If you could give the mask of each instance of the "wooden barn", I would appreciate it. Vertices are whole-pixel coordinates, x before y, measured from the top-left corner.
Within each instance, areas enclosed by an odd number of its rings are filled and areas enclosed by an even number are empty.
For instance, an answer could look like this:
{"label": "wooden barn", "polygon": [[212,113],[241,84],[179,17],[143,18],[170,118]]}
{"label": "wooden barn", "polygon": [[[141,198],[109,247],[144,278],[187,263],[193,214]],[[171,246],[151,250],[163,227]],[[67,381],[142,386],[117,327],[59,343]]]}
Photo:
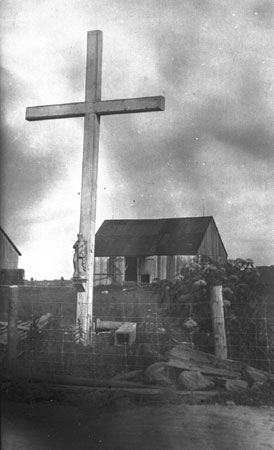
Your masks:
{"label": "wooden barn", "polygon": [[227,253],[214,220],[212,216],[204,217],[160,219],[124,220],[105,220],[96,234],[95,247],[95,285],[104,284],[123,284],[124,282],[151,283],[153,279],[172,279],[178,275],[183,265],[200,257],[207,257],[214,261],[227,260]]}
{"label": "wooden barn", "polygon": [[0,228],[0,269],[16,269],[18,268],[18,264],[19,256],[21,256],[21,254],[17,248],[9,237],[1,227]]}

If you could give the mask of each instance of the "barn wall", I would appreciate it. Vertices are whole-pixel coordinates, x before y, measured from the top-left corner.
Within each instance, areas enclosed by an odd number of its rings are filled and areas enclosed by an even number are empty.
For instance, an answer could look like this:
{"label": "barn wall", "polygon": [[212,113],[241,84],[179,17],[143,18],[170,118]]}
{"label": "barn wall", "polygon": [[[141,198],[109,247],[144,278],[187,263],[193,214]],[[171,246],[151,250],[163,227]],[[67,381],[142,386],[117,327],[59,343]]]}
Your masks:
{"label": "barn wall", "polygon": [[114,283],[122,285],[124,283],[125,279],[125,257],[121,256],[116,256],[109,259],[110,266],[111,278],[112,283]]}
{"label": "barn wall", "polygon": [[196,261],[197,261],[197,256],[193,255],[176,255],[175,258],[175,266],[174,277],[176,277],[180,275],[181,273],[181,269],[187,265],[188,265]]}
{"label": "barn wall", "polygon": [[210,257],[213,261],[217,261],[221,259],[227,259],[226,251],[225,250],[216,227],[212,219],[211,220],[204,237],[201,245],[198,252],[201,255]]}
{"label": "barn wall", "polygon": [[171,256],[158,256],[138,257],[139,265],[138,282],[141,282],[141,275],[146,274],[150,276],[149,282],[153,282],[153,279],[157,278],[161,280],[168,279],[173,279],[180,274],[181,269],[186,265],[191,263],[197,260],[197,256],[185,255],[173,255]]}
{"label": "barn wall", "polygon": [[157,274],[157,278],[161,280],[167,278],[167,271],[166,273],[167,264],[166,259],[167,261],[167,256],[157,256],[158,268]]}
{"label": "barn wall", "polygon": [[12,245],[4,235],[0,231],[0,268],[3,269],[17,269],[18,267],[18,254]]}
{"label": "barn wall", "polygon": [[107,257],[95,257],[94,262],[94,284],[95,286],[100,285],[107,285],[111,284],[111,279],[110,275],[108,271],[108,264],[109,258]]}
{"label": "barn wall", "polygon": [[125,257],[95,257],[94,262],[94,286],[103,285],[118,284],[122,285],[124,283],[125,271]]}
{"label": "barn wall", "polygon": [[146,257],[138,257],[138,265],[137,282],[139,283],[144,282],[144,278],[141,276],[147,276],[149,277],[148,282],[151,283],[154,278],[157,278],[158,268],[158,261],[157,256],[148,256]]}
{"label": "barn wall", "polygon": [[[147,282],[150,283],[156,278],[161,280],[168,279],[173,279],[180,274],[181,269],[186,265],[194,262],[197,258],[196,256],[184,255],[174,255],[170,256],[155,256],[137,257],[137,283]],[[95,257],[94,282],[94,286],[103,285],[118,284],[123,285],[125,281],[125,257]]]}
{"label": "barn wall", "polygon": [[166,278],[169,279],[173,279],[175,275],[175,256],[173,255],[168,255],[166,261]]}

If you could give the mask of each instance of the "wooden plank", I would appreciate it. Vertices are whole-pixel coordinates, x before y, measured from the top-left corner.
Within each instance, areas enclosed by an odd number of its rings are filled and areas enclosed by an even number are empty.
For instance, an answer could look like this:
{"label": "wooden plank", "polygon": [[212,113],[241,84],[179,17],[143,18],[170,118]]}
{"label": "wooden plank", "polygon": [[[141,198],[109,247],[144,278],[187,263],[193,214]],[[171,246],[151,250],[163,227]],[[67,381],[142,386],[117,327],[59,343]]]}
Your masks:
{"label": "wooden plank", "polygon": [[[155,387],[149,386],[151,387],[141,388],[137,387],[133,388],[129,387],[120,387],[110,386],[110,391],[126,392],[139,395],[146,396],[156,396],[161,398],[166,392],[165,388]],[[182,397],[189,397],[196,399],[206,399],[206,398],[218,395],[220,393],[217,391],[180,391],[175,389],[171,391],[173,392],[175,396]],[[71,385],[57,385],[51,384],[51,388],[59,391],[62,389],[72,392],[91,391],[99,391],[106,392],[106,389],[102,387],[83,386]]]}
{"label": "wooden plank", "polygon": [[94,111],[94,104],[90,104],[83,102],[77,103],[59,104],[28,107],[26,109],[26,120],[31,121],[43,120],[56,119],[76,117],[83,117],[86,113]]}
{"label": "wooden plank", "polygon": [[40,382],[42,381],[48,383],[66,385],[73,385],[91,387],[100,387],[111,388],[115,387],[120,388],[129,388],[152,389],[152,386],[141,383],[130,381],[124,381],[112,380],[103,379],[103,380],[81,377],[66,375],[46,375],[43,373],[37,373],[30,377],[28,370],[22,370],[19,376],[28,378],[32,382]]}
{"label": "wooden plank", "polygon": [[136,113],[158,111],[164,111],[165,107],[165,98],[162,96],[157,96],[155,97],[134,98],[128,99],[119,99],[106,101],[102,101],[95,104],[95,112],[101,115],[123,114],[132,113]]}
{"label": "wooden plank", "polygon": [[159,111],[163,111],[165,107],[165,98],[161,96],[156,97],[151,97],[127,99],[121,99],[105,101],[89,102],[84,102],[61,104],[45,105],[30,107],[26,108],[26,120],[31,121],[57,119],[79,117],[83,117],[89,113],[95,113],[99,115],[105,115],[122,114],[135,113]]}
{"label": "wooden plank", "polygon": [[232,379],[236,379],[241,378],[241,374],[240,372],[224,370],[225,369],[220,369],[204,365],[199,365],[196,363],[192,363],[189,361],[182,360],[178,358],[172,357],[168,360],[167,365],[170,365],[168,366],[187,370],[193,370],[200,371],[202,374],[213,375],[226,378]]}
{"label": "wooden plank", "polygon": [[245,365],[241,362],[230,360],[223,360],[219,358],[212,354],[192,349],[182,344],[180,344],[173,348],[169,352],[169,360],[168,364],[172,366],[187,370],[198,370],[204,373],[216,375],[224,376],[228,378],[236,378],[241,376],[241,370],[243,370]]}
{"label": "wooden plank", "polygon": [[[108,386],[108,392],[115,391],[132,393],[133,394],[149,396],[158,396],[161,394],[161,390],[158,388],[152,388],[154,387],[147,388],[143,388],[135,387],[137,388],[127,387],[122,387]],[[64,389],[69,391],[71,392],[75,392],[79,393],[82,391],[99,391],[106,392],[106,387],[89,386],[65,385],[56,385],[52,384],[50,388],[60,391],[60,389]]]}
{"label": "wooden plank", "polygon": [[[82,234],[87,246],[86,276],[87,280],[84,286],[84,292],[77,293],[77,319],[82,325],[85,335],[87,344],[92,342],[93,293],[94,273],[94,259],[96,216],[97,183],[98,173],[99,140],[100,122],[100,116],[93,113],[89,113],[85,115],[84,128],[84,137],[82,167],[82,178],[79,233]],[[102,52],[102,31],[89,31],[87,41],[87,55],[86,78],[85,101],[91,103],[101,101]],[[85,312],[84,316],[81,312]]]}

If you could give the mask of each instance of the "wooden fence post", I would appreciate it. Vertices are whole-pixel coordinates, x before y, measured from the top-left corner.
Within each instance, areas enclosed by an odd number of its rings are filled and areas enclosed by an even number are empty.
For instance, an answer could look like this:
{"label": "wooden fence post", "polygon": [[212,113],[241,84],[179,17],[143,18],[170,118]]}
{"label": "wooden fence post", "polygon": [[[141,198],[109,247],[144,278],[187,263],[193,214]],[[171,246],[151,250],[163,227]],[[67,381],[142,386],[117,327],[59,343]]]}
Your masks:
{"label": "wooden fence post", "polygon": [[8,328],[7,351],[7,362],[9,370],[16,370],[17,356],[18,333],[17,329],[18,315],[18,309],[17,311],[18,303],[19,290],[18,286],[10,286],[9,306],[8,319]]}
{"label": "wooden fence post", "polygon": [[211,309],[212,325],[213,327],[214,341],[215,355],[222,359],[227,359],[227,347],[225,325],[223,299],[222,285],[217,286],[212,286],[211,291],[210,299]]}

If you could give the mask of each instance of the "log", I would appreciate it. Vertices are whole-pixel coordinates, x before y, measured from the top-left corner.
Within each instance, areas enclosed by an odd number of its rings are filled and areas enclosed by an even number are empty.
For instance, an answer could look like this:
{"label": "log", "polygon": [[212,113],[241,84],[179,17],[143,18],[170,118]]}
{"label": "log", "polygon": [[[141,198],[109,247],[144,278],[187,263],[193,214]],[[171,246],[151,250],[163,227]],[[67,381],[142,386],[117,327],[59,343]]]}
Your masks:
{"label": "log", "polygon": [[[159,395],[161,392],[159,388],[147,387],[148,388],[130,387],[118,387],[112,386],[107,388],[112,391],[121,392],[127,392],[135,394],[152,396]],[[60,386],[65,389],[72,391],[86,390],[87,391],[104,391],[107,389],[104,387],[89,386],[75,385],[59,385],[61,384],[55,385],[53,384],[51,385],[53,389],[60,390]]]}
{"label": "log", "polygon": [[151,388],[151,386],[144,384],[136,382],[130,381],[106,380],[102,380],[80,377],[71,376],[67,375],[53,375],[37,374],[30,377],[26,371],[25,373],[21,371],[20,376],[27,378],[29,382],[42,382],[50,384],[84,386],[97,388],[101,387],[110,388],[142,388],[146,389]]}
{"label": "log", "polygon": [[[155,396],[164,395],[162,394],[168,391],[164,388],[154,387],[149,386],[151,387],[145,388],[117,387],[111,387],[111,390],[121,392],[127,392],[129,393],[147,396]],[[186,396],[194,397],[198,397],[205,398],[214,396],[218,394],[218,391],[190,391],[172,390],[176,396],[181,397],[188,397]],[[84,390],[89,391],[105,391],[105,389],[98,387],[70,385],[62,385],[61,387],[67,390],[74,391]],[[52,384],[51,386],[53,389],[60,390],[60,385],[56,385]]]}

